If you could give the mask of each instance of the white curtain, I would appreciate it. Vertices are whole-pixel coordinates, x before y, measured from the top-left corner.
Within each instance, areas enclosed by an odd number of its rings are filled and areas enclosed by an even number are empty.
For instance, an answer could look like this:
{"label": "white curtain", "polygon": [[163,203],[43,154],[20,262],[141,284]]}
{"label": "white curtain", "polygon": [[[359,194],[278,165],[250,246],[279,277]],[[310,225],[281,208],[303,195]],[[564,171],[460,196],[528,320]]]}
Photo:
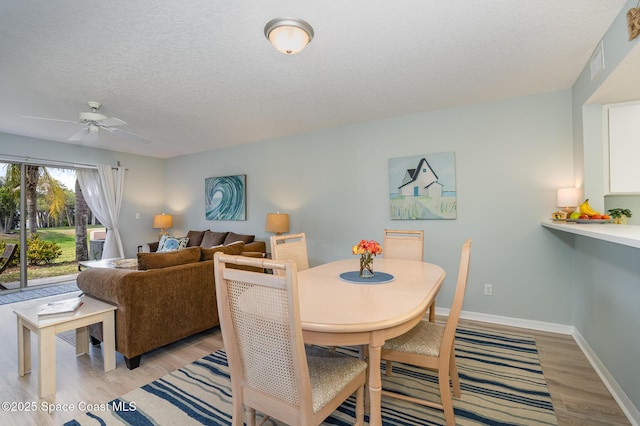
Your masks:
{"label": "white curtain", "polygon": [[83,169],[77,171],[78,180],[82,193],[89,207],[98,220],[108,229],[102,255],[102,259],[113,258],[123,258],[124,254],[119,229],[119,218],[124,187],[124,179],[125,169],[121,167],[114,168],[108,165],[98,165],[97,170]]}

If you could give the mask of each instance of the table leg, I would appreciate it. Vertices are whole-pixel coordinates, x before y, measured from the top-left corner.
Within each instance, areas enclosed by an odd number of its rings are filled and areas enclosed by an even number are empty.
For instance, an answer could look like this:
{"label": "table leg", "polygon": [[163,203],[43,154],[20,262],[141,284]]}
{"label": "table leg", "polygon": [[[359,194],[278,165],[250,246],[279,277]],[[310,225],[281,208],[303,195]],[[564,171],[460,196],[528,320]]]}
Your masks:
{"label": "table leg", "polygon": [[38,352],[39,396],[42,398],[55,393],[56,387],[56,361],[55,338],[55,333],[53,327],[46,327],[38,330]]}
{"label": "table leg", "polygon": [[381,373],[380,369],[381,355],[381,346],[374,346],[370,343],[369,348],[369,393],[370,415],[369,424],[372,426],[378,426],[382,424],[381,419]]}
{"label": "table leg", "polygon": [[114,311],[108,311],[103,314],[102,324],[103,326],[103,343],[102,347],[103,351],[104,369],[105,372],[115,369],[116,362],[115,361],[115,328]]}
{"label": "table leg", "polygon": [[429,318],[428,316],[429,322],[435,322],[435,311],[436,307],[435,298],[429,308]]}
{"label": "table leg", "polygon": [[90,328],[87,326],[76,328],[76,356],[77,356],[89,353],[89,329]]}
{"label": "table leg", "polygon": [[31,340],[30,331],[24,324],[22,318],[18,316],[17,321],[18,349],[18,360],[19,376],[23,376],[31,371]]}

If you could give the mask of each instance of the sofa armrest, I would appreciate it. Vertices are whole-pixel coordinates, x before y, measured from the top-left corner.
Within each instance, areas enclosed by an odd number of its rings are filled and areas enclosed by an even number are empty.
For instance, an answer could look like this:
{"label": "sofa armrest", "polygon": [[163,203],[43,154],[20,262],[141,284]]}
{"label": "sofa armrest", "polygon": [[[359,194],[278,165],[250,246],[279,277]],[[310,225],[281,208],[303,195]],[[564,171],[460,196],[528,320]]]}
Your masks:
{"label": "sofa armrest", "polygon": [[266,257],[266,253],[262,252],[244,251],[242,252],[242,256],[248,257],[259,258],[264,258]]}
{"label": "sofa armrest", "polygon": [[92,297],[120,307],[126,303],[126,296],[120,283],[124,280],[126,275],[133,274],[144,273],[144,271],[138,271],[129,269],[107,268],[90,268],[82,271],[77,277],[77,287],[86,294]]}
{"label": "sofa armrest", "polygon": [[266,253],[266,243],[263,241],[254,241],[250,243],[245,243],[243,251],[247,252],[259,252]]}
{"label": "sofa armrest", "polygon": [[156,252],[158,248],[159,244],[159,241],[154,241],[156,242],[151,242],[143,244],[140,251],[149,253],[150,252]]}
{"label": "sofa armrest", "polygon": [[[255,267],[251,266],[241,265],[228,264],[227,267],[234,269],[238,269],[256,272],[263,273],[266,271],[262,268]],[[265,258],[267,253],[261,252],[252,252],[244,251],[241,255],[245,257],[260,258]]]}

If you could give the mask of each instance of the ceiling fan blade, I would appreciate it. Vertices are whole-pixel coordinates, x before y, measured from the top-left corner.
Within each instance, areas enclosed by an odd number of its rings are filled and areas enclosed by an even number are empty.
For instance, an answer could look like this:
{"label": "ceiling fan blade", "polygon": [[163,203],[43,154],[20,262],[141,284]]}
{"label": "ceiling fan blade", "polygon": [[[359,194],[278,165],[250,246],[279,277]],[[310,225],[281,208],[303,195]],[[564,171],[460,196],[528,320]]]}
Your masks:
{"label": "ceiling fan blade", "polygon": [[31,116],[21,116],[21,118],[32,119],[44,120],[48,121],[65,122],[77,124],[81,124],[79,122],[75,121],[59,119],[48,118]]}
{"label": "ceiling fan blade", "polygon": [[122,135],[130,138],[138,143],[149,144],[152,142],[149,138],[130,132],[122,130],[118,128],[110,128],[112,129],[107,128],[110,132],[118,134],[122,134]]}
{"label": "ceiling fan blade", "polygon": [[89,129],[87,128],[83,128],[75,134],[68,139],[68,141],[80,141],[89,133]]}
{"label": "ceiling fan blade", "polygon": [[114,117],[110,117],[99,121],[99,124],[103,126],[118,126],[124,125],[128,124],[124,121]]}

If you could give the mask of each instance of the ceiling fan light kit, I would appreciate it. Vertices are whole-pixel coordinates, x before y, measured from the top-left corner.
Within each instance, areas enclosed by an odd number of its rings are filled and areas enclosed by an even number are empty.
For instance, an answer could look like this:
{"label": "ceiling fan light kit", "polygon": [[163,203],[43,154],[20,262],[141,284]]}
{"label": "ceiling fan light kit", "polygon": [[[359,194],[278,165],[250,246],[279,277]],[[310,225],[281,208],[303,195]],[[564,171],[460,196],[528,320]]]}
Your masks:
{"label": "ceiling fan light kit", "polygon": [[88,122],[99,121],[103,120],[107,118],[105,115],[93,112],[80,112],[79,117],[80,121],[83,122]]}
{"label": "ceiling fan light kit", "polygon": [[115,126],[119,126],[126,125],[126,122],[114,117],[108,117],[98,112],[102,105],[99,101],[88,101],[87,105],[91,108],[91,112],[79,112],[79,121],[75,121],[58,119],[29,116],[22,116],[22,118],[64,122],[86,125],[85,127],[66,140],[76,142],[80,141],[89,134],[94,135],[98,134],[101,128],[112,133],[117,133],[135,140],[141,143],[150,143],[151,140],[143,136],[116,128]]}
{"label": "ceiling fan light kit", "polygon": [[267,38],[277,50],[288,55],[295,54],[303,50],[306,46],[314,38],[314,31],[309,23],[299,18],[286,17],[284,18],[277,18],[273,19],[266,24],[264,29],[264,33]]}

